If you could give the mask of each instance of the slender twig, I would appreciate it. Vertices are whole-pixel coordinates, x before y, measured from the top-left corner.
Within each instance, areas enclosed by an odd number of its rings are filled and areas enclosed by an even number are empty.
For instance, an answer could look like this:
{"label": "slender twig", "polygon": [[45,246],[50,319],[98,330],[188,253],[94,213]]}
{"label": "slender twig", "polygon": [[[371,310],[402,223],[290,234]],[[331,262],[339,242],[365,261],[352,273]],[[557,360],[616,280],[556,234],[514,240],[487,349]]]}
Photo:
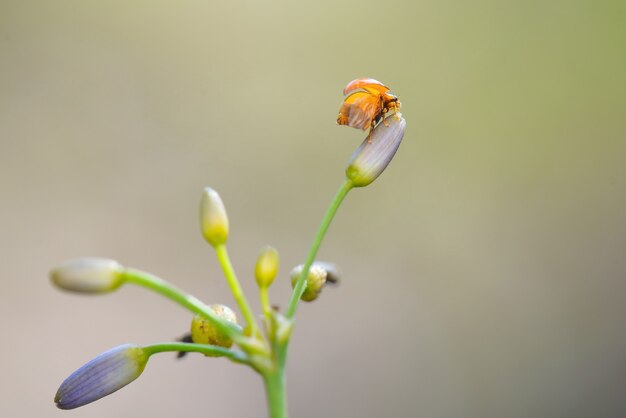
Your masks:
{"label": "slender twig", "polygon": [[353,188],[353,182],[347,178],[336,194],[323,219],[310,249],[300,276],[292,293],[285,316],[290,320],[295,315],[300,298],[305,290],[306,280],[310,269],[315,259],[318,250],[331,222],[343,200],[349,191]]}
{"label": "slender twig", "polygon": [[215,247],[216,254],[235,299],[250,329],[250,336],[256,336],[258,332],[258,324],[237,278],[229,257],[225,244],[216,245]]}

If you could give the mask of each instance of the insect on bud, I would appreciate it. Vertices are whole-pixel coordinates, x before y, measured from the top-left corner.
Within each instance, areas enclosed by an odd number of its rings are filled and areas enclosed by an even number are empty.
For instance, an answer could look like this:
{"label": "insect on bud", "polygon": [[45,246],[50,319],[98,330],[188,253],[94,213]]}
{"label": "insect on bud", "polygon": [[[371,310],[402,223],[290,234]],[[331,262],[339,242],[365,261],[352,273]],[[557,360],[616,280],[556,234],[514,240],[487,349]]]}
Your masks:
{"label": "insect on bud", "polygon": [[269,246],[263,248],[257,260],[255,267],[255,277],[259,287],[269,287],[276,277],[279,267],[279,256],[277,250]]}
{"label": "insect on bud", "polygon": [[124,268],[116,261],[108,259],[98,258],[83,258],[68,261],[54,269],[50,273],[51,280],[55,286],[64,290],[73,292],[94,294],[110,292],[118,288],[123,282],[123,272]]}
{"label": "insect on bud", "polygon": [[[230,338],[219,330],[215,325],[205,318],[197,314],[193,319],[191,325],[191,338],[194,343],[214,345],[229,348],[232,346],[233,342]],[[218,317],[232,323],[237,324],[237,318],[235,312],[227,306],[218,304],[215,304],[209,307]]]}
{"label": "insect on bud", "polygon": [[355,187],[363,187],[368,185],[374,181],[386,168],[394,156],[403,138],[406,128],[406,121],[399,112],[386,118],[373,129],[370,134],[355,151],[350,159],[346,172],[347,179],[350,179]]}
{"label": "insect on bud", "polygon": [[206,187],[203,191],[200,208],[200,222],[202,233],[205,239],[214,247],[221,245],[226,243],[228,237],[229,227],[228,219],[224,205],[218,193],[211,188]]}
{"label": "insect on bud", "polygon": [[139,346],[131,344],[125,344],[112,349],[101,354],[71,374],[60,386],[55,397],[55,403],[59,409],[73,409],[95,401],[120,389],[133,381],[141,375],[150,356]]}
{"label": "insect on bud", "polygon": [[[321,292],[323,287],[327,281],[328,277],[327,271],[317,263],[313,263],[306,279],[306,287],[300,299],[307,302],[315,301]],[[304,265],[298,265],[292,270],[290,275],[293,288],[296,284],[303,271]]]}

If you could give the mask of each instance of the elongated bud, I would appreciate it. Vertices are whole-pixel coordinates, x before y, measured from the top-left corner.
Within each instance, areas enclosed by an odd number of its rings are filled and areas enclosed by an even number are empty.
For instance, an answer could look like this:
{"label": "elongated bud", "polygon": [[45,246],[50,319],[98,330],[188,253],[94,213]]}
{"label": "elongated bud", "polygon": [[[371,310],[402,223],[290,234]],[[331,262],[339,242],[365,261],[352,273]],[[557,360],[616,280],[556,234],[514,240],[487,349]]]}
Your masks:
{"label": "elongated bud", "polygon": [[50,273],[51,280],[55,286],[67,291],[82,293],[90,293],[94,294],[110,292],[118,288],[123,282],[123,267],[117,262],[113,260],[100,258],[82,258],[68,261],[61,265],[53,269]]}
{"label": "elongated bud", "polygon": [[383,123],[379,123],[373,130],[366,140],[356,149],[351,158],[346,169],[346,175],[352,182],[355,187],[361,187],[366,186],[373,182],[386,168],[394,156],[403,138],[406,128],[406,121],[399,112],[384,119],[388,126]]}
{"label": "elongated bud", "polygon": [[255,275],[257,283],[259,287],[269,287],[274,280],[278,272],[279,266],[279,256],[277,250],[269,246],[263,248],[257,260],[255,267]]}
{"label": "elongated bud", "polygon": [[[194,343],[215,345],[228,348],[232,346],[233,342],[228,336],[223,333],[212,323],[199,315],[195,315],[191,324],[191,338]],[[209,307],[217,316],[231,323],[237,323],[237,318],[235,312],[227,306],[218,304],[215,304]]]}
{"label": "elongated bud", "polygon": [[205,188],[202,196],[200,208],[200,222],[202,233],[205,239],[214,247],[226,243],[228,237],[229,225],[227,214],[223,203],[218,193],[211,188]]}
{"label": "elongated bud", "polygon": [[55,397],[55,403],[59,409],[73,409],[95,401],[120,389],[135,380],[142,373],[148,360],[149,356],[142,347],[132,344],[124,344],[101,354],[71,374],[60,386]]}
{"label": "elongated bud", "polygon": [[[315,263],[309,268],[309,272],[306,280],[307,284],[305,290],[300,299],[307,302],[315,301],[321,292],[323,287],[327,280],[327,271]],[[290,275],[291,277],[292,287],[295,287],[296,283],[301,275],[304,267],[304,265],[298,265],[292,270]]]}

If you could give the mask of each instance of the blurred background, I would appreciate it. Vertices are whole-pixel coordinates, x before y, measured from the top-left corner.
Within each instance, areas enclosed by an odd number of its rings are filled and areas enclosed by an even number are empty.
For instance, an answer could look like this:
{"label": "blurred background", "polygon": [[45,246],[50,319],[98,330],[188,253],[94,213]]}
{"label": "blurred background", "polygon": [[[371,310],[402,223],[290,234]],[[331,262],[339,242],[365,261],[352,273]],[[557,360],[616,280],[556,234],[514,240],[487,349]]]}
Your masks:
{"label": "blurred background", "polygon": [[116,394],[71,413],[56,410],[51,400],[64,377],[100,352],[127,341],[144,344],[175,339],[186,332],[191,318],[184,310],[152,294],[130,287],[105,297],[82,297],[57,291],[49,285],[48,269],[67,259],[82,256],[105,256],[164,277],[209,303],[234,304],[211,249],[203,242],[197,226],[197,209],[203,186],[219,190],[231,219],[230,255],[256,312],[260,311],[252,271],[259,249],[269,243],[280,250],[283,272],[271,290],[272,301],[285,307],[290,291],[286,273],[303,259],[327,205],[342,181],[347,159],[366,134],[334,124],[345,84],[356,77],[373,77],[387,84],[401,99],[408,129],[396,158],[375,184],[351,192],[330,230],[318,258],[340,264],[344,280],[313,304],[301,305],[288,368],[289,402],[291,417],[421,417],[626,417],[626,58],[626,4],[621,1],[308,1],[54,1],[0,1],[0,318],[3,336],[0,348],[0,415],[6,417],[45,417],[176,416],[265,417],[265,402],[261,379],[246,368],[192,354],[179,362],[170,354],[153,357],[141,379]]}

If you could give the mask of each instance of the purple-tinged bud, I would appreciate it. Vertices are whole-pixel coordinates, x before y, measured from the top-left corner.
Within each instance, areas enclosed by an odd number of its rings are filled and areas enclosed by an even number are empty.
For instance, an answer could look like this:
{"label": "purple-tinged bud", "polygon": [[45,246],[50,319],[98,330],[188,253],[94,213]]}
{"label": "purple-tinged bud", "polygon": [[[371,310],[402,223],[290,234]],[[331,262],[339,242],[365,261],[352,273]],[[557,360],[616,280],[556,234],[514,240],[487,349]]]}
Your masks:
{"label": "purple-tinged bud", "polygon": [[119,263],[113,260],[100,258],[83,258],[68,261],[51,271],[50,276],[54,285],[64,290],[73,292],[84,293],[103,293],[110,292],[118,288],[123,282],[122,273],[124,269]]}
{"label": "purple-tinged bud", "polygon": [[371,133],[355,151],[352,156],[346,169],[346,177],[352,181],[353,186],[358,187],[366,186],[373,182],[386,168],[394,156],[403,138],[406,128],[406,121],[399,112],[386,118],[383,123],[379,123],[372,131]]}
{"label": "purple-tinged bud", "polygon": [[59,409],[73,409],[91,403],[120,389],[135,380],[142,373],[149,358],[144,349],[134,344],[126,344],[114,348],[101,354],[74,372],[62,383],[57,392],[54,401]]}

